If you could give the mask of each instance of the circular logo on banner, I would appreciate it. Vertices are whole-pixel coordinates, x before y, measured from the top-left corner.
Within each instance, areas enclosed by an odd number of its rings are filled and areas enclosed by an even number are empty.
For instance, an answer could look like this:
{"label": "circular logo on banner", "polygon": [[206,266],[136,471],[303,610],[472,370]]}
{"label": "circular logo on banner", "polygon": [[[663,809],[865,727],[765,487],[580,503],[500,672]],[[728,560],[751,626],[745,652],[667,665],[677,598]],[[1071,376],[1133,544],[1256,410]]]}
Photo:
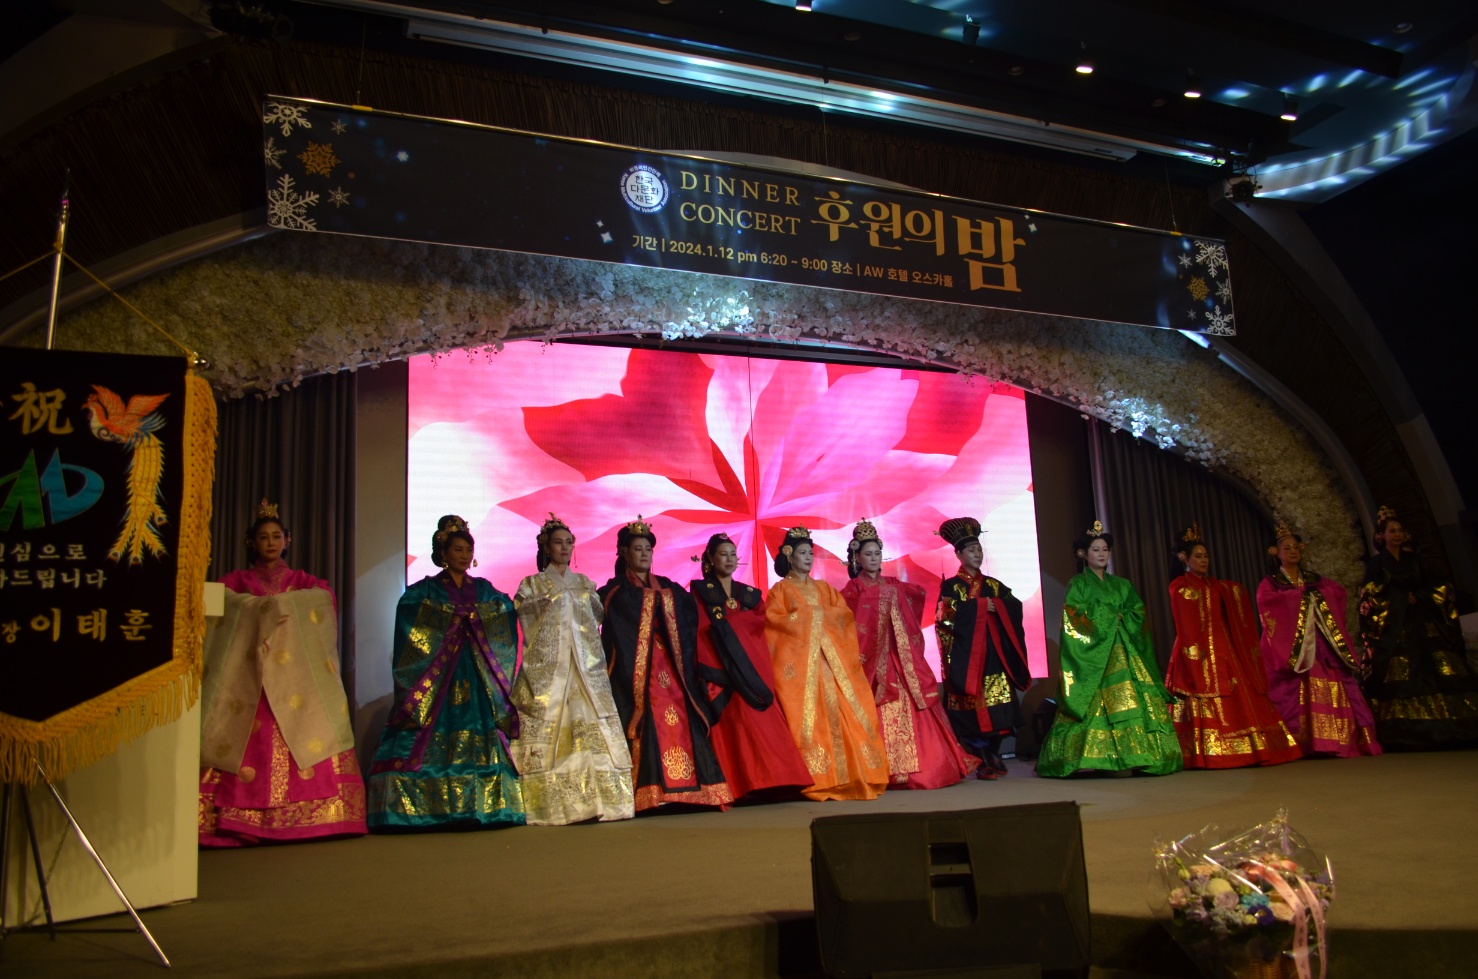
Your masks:
{"label": "circular logo on banner", "polygon": [[626,170],[621,177],[621,193],[629,207],[643,213],[652,213],[661,209],[668,201],[670,194],[669,185],[662,173],[649,165],[639,164]]}

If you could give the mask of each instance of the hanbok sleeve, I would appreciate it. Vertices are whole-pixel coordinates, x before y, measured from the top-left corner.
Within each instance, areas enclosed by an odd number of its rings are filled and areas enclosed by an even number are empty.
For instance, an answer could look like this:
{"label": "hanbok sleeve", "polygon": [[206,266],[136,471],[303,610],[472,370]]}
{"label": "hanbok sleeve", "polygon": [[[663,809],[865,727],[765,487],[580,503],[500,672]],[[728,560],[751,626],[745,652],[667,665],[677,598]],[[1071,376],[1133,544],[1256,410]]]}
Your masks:
{"label": "hanbok sleeve", "polygon": [[1064,601],[1059,649],[1061,669],[1059,708],[1078,721],[1085,719],[1104,672],[1122,614],[1115,604],[1099,600],[1093,593],[1104,586],[1089,571],[1073,577]]}

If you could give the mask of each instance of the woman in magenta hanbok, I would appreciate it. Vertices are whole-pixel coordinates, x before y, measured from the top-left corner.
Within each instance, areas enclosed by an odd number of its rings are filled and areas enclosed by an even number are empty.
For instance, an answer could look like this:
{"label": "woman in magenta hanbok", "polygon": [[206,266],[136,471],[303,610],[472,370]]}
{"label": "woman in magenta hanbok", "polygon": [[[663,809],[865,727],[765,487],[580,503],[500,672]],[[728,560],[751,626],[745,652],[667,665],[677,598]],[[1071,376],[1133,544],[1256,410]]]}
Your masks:
{"label": "woman in magenta hanbok", "polygon": [[1268,695],[1304,754],[1340,757],[1381,754],[1372,714],[1361,692],[1359,678],[1366,664],[1348,636],[1345,619],[1346,591],[1338,582],[1302,568],[1303,540],[1285,525],[1279,525],[1269,552],[1279,566],[1258,586],[1257,603],[1262,623],[1261,649],[1268,680]]}
{"label": "woman in magenta hanbok", "polygon": [[849,582],[841,593],[855,616],[862,665],[876,702],[888,757],[890,788],[933,789],[956,784],[981,764],[969,756],[958,745],[940,699],[939,684],[924,656],[922,618],[927,594],[922,586],[882,575],[882,542],[870,521],[863,521],[856,525],[849,548]]}
{"label": "woman in magenta hanbok", "polygon": [[213,621],[206,643],[205,679],[202,684],[202,767],[198,816],[201,846],[230,847],[366,834],[366,790],[355,755],[347,699],[339,676],[336,601],[328,582],[287,566],[282,557],[291,539],[279,518],[277,505],[262,500],[246,540],[255,560],[250,568],[229,573],[221,581],[230,590],[225,617]]}

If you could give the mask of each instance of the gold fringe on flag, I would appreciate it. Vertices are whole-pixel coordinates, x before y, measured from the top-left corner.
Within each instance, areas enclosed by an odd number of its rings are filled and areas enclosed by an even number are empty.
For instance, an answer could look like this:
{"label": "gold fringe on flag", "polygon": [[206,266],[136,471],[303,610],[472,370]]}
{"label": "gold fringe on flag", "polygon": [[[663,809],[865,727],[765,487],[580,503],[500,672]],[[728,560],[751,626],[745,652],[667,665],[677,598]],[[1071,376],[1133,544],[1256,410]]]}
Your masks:
{"label": "gold fringe on flag", "polygon": [[207,380],[189,371],[186,378],[185,436],[182,464],[183,492],[179,515],[173,655],[171,661],[64,712],[39,722],[0,713],[0,781],[32,785],[37,781],[37,759],[54,781],[95,763],[151,729],[176,721],[199,699],[205,625],[203,587],[210,560],[210,524],[215,463],[217,425],[215,401]]}

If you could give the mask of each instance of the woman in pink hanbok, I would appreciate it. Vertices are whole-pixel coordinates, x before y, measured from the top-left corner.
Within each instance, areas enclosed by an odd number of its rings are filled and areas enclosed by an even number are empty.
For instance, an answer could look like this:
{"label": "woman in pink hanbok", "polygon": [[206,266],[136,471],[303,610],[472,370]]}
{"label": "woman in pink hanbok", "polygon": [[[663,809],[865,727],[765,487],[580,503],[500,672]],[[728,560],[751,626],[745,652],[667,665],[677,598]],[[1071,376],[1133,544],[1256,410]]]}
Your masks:
{"label": "woman in pink hanbok", "polygon": [[1302,568],[1302,538],[1280,523],[1268,552],[1277,561],[1277,569],[1262,580],[1257,591],[1257,603],[1263,629],[1260,646],[1267,675],[1267,693],[1304,755],[1343,757],[1382,754],[1376,735],[1373,715],[1360,689],[1359,678],[1366,664],[1357,646],[1350,641],[1346,626],[1346,590],[1338,582]]}
{"label": "woman in pink hanbok", "polygon": [[282,556],[291,540],[274,505],[262,500],[246,541],[255,561],[250,568],[229,573],[221,579],[229,591],[225,617],[211,620],[206,639],[205,674],[202,686],[202,767],[198,816],[201,847],[230,847],[366,834],[365,788],[354,750],[348,703],[339,675],[336,600],[328,582],[287,566]]}
{"label": "woman in pink hanbok", "polygon": [[862,664],[876,702],[888,757],[891,788],[934,789],[956,784],[982,764],[960,749],[941,702],[938,682],[924,655],[922,620],[927,595],[923,586],[882,575],[882,542],[871,521],[856,524],[849,547],[849,581],[841,593],[855,617]]}

